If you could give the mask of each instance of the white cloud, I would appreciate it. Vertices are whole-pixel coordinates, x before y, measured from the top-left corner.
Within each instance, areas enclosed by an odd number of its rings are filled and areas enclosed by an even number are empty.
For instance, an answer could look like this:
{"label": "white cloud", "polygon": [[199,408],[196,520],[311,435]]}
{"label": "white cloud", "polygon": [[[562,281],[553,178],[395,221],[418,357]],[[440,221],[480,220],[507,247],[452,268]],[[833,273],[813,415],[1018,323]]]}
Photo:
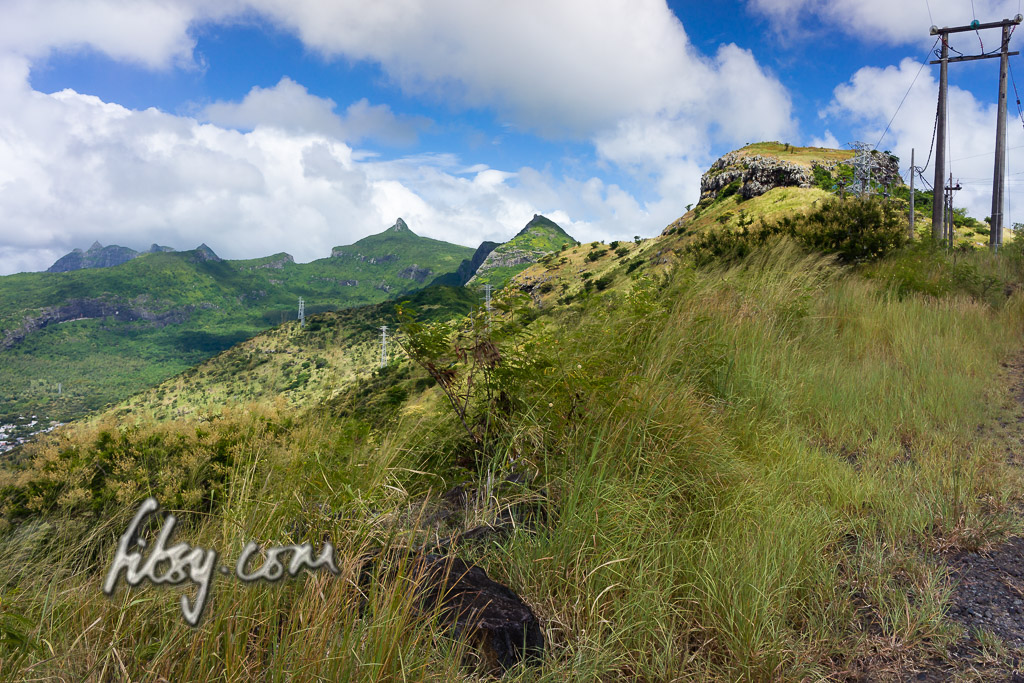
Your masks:
{"label": "white cloud", "polygon": [[417,132],[430,125],[429,118],[396,116],[388,105],[372,105],[364,98],[352,103],[341,116],[335,113],[336,103],[331,99],[310,94],[307,88],[285,76],[272,88],[253,87],[240,102],[216,102],[205,107],[201,113],[204,119],[218,125],[244,130],[252,130],[261,126],[275,127],[285,131],[302,134],[317,133],[355,143],[370,139],[387,144],[410,145],[417,141]]}
{"label": "white cloud", "polygon": [[[467,0],[399,0],[383,3],[307,0],[8,0],[0,33],[0,215],[20,229],[1,248],[37,249],[36,266],[45,267],[53,251],[99,241],[145,246],[163,231],[159,241],[183,248],[204,241],[230,257],[253,256],[289,246],[299,260],[325,255],[330,247],[378,230],[400,214],[424,234],[468,243],[509,237],[535,212],[558,212],[580,239],[656,233],[696,199],[700,172],[711,162],[711,150],[759,139],[784,139],[797,133],[788,92],[748,51],[726,44],[710,57],[696,50],[665,0],[575,0],[484,3]],[[151,110],[134,111],[71,91],[46,96],[27,87],[27,64],[56,50],[89,49],[156,69],[190,63],[196,26],[260,17],[298,35],[307,47],[330,58],[372,62],[408,96],[435,98],[454,108],[484,108],[518,130],[592,142],[601,163],[627,171],[645,193],[637,198],[617,184],[589,177],[553,177],[534,169],[490,169],[441,155],[410,157],[386,163],[351,147],[362,141],[409,145],[428,121],[408,118],[362,99],[342,107],[285,77],[272,88],[254,88],[239,102],[215,102],[202,111],[204,122]],[[17,267],[9,256],[0,269]],[[36,231],[31,245],[22,233]]]}
{"label": "white cloud", "polygon": [[[961,179],[965,188],[955,195],[955,205],[967,207],[971,215],[982,218],[991,214],[991,182],[994,159],[996,105],[979,102],[970,92],[949,86],[949,158],[954,180]],[[858,128],[863,138],[873,144],[878,140],[921,66],[920,62],[907,58],[898,65],[884,68],[866,67],[857,71],[849,81],[835,89],[834,98],[825,113],[828,118],[845,120]],[[880,147],[890,149],[900,157],[903,169],[908,168],[912,147],[916,150],[916,163],[921,167],[928,159],[935,119],[937,84],[932,74],[926,70],[918,78]],[[1024,204],[1024,193],[1018,191],[1020,173],[1024,171],[1024,159],[1011,150],[1008,188],[1011,209],[1018,206],[1016,218],[1011,214],[1010,219],[1019,221]],[[1009,118],[1007,130],[1007,146],[1011,148],[1024,146],[1024,129]],[[932,182],[934,167],[933,160],[925,175]]]}
{"label": "white cloud", "polygon": [[44,269],[65,252],[97,241],[144,249],[153,241],[186,250],[204,241],[225,258],[249,258],[287,249],[301,262],[328,255],[332,247],[384,229],[400,215],[420,234],[475,247],[482,239],[506,240],[536,212],[548,213],[581,239],[620,237],[649,216],[630,196],[595,179],[583,183],[554,178],[528,168],[510,172],[477,165],[468,169],[453,155],[421,155],[390,161],[357,158],[350,146],[330,135],[265,126],[242,132],[151,109],[138,112],[69,90],[47,95],[28,87],[23,63],[0,61],[0,207],[4,228],[0,233],[0,273]]}
{"label": "white cloud", "polygon": [[[931,42],[935,39],[929,36],[929,28],[933,25],[944,26],[967,25],[977,16],[981,22],[996,21],[1013,17],[1019,12],[1020,4],[1013,0],[976,0],[972,3],[961,0],[930,0],[926,3],[918,0],[903,0],[896,2],[889,0],[748,0],[751,8],[769,17],[780,30],[787,33],[805,30],[811,17],[816,18],[827,26],[868,41],[894,44]],[[998,45],[998,32],[992,35],[993,44]]]}
{"label": "white cloud", "polygon": [[836,149],[843,147],[831,130],[826,130],[823,136],[813,138],[807,143],[809,146]]}

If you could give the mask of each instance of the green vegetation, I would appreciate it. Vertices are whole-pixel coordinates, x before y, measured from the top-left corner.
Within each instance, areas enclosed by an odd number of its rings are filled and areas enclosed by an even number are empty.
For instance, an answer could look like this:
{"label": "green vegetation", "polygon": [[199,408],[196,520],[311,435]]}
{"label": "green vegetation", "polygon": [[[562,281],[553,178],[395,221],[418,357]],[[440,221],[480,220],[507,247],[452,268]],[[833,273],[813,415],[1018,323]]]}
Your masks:
{"label": "green vegetation", "polygon": [[[4,676],[61,672],[82,680],[110,674],[191,681],[215,666],[225,680],[257,676],[461,680],[475,675],[472,654],[413,612],[401,583],[372,584],[368,609],[355,591],[356,558],[373,548],[414,544],[439,532],[425,513],[442,492],[461,482],[473,492],[475,525],[534,499],[547,513],[504,539],[460,546],[459,551],[525,597],[547,626],[548,652],[539,669],[513,669],[511,679],[814,679],[834,671],[938,655],[956,634],[943,620],[943,570],[922,551],[933,547],[981,547],[1008,532],[1016,494],[992,437],[980,436],[998,362],[1019,345],[1024,303],[1019,294],[996,305],[949,296],[893,295],[884,283],[861,277],[783,241],[723,268],[682,265],[663,283],[643,278],[571,309],[527,312],[511,300],[487,333],[481,316],[405,326],[404,346],[433,361],[439,382],[450,369],[456,398],[468,395],[466,425],[422,369],[397,367],[369,378],[372,392],[317,406],[236,408],[202,419],[127,427],[105,420],[24,449],[20,468],[3,474],[3,536]],[[117,536],[142,492],[151,492],[180,512],[182,539],[235,557],[246,539],[335,541],[343,576],[315,575],[271,585],[218,581],[204,621],[195,632],[183,623],[173,591],[145,586],[105,598],[98,589]],[[512,471],[526,476],[526,484],[494,485]],[[380,401],[357,415],[361,400]]]}
{"label": "green vegetation", "polygon": [[555,223],[543,216],[536,215],[515,237],[492,251],[468,284],[475,287],[491,284],[499,288],[504,286],[516,275],[547,254],[561,250],[578,243]]}
{"label": "green vegetation", "polygon": [[[285,254],[240,261],[203,260],[194,252],[144,254],[120,266],[59,273],[29,273],[0,277],[0,345],[11,334],[9,348],[0,348],[0,424],[13,415],[37,411],[49,419],[66,420],[104,407],[161,381],[272,326],[295,319],[298,297],[305,298],[307,314],[381,302],[421,286],[436,274],[455,269],[473,250],[414,235],[403,223],[400,231],[395,228],[334,250],[336,256],[298,265]],[[58,309],[67,313],[37,331],[30,327],[19,333],[24,324]]]}
{"label": "green vegetation", "polygon": [[856,153],[852,150],[844,150],[814,147],[800,147],[792,146],[786,143],[772,142],[762,142],[748,145],[736,151],[741,156],[773,156],[788,162],[810,167],[816,162],[840,162],[850,160]]}
{"label": "green vegetation", "polygon": [[[0,678],[223,680],[476,680],[493,673],[471,644],[440,627],[441,615],[417,609],[412,572],[399,562],[388,577],[360,573],[363,558],[393,549],[428,548],[481,525],[502,531],[453,541],[452,551],[519,593],[542,620],[547,645],[543,661],[507,671],[505,680],[825,680],[875,676],[903,680],[927,662],[947,659],[961,631],[946,619],[950,587],[941,551],[985,549],[1019,531],[1024,477],[1005,458],[1019,415],[999,368],[1024,342],[1024,242],[1010,242],[998,257],[966,246],[950,251],[925,243],[904,244],[905,216],[898,201],[827,199],[823,191],[780,188],[737,206],[733,196],[641,244],[560,246],[496,295],[489,314],[469,289],[431,288],[394,304],[311,316],[302,330],[293,322],[252,338],[113,410],[15,451],[0,476]],[[271,584],[218,579],[202,623],[194,631],[183,622],[175,590],[144,585],[104,597],[100,588],[118,540],[140,499],[152,493],[179,517],[178,538],[236,560],[245,542],[334,544],[340,575],[310,574]],[[399,329],[390,366],[373,367],[379,321]],[[1004,644],[984,632],[978,638],[986,653],[1006,653]],[[443,501],[461,493],[457,511]]]}

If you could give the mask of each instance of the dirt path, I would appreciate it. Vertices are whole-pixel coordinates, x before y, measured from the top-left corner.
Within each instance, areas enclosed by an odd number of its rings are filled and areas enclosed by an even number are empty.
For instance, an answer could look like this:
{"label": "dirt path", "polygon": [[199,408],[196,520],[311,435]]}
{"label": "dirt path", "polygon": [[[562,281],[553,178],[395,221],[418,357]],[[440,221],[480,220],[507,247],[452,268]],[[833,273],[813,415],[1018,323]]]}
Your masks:
{"label": "dirt path", "polygon": [[[1014,537],[985,552],[954,552],[944,556],[954,587],[951,597],[948,619],[964,628],[964,636],[950,652],[948,661],[933,661],[906,676],[907,681],[983,681],[1024,683],[1024,537]],[[1007,461],[1012,465],[1024,468],[1024,352],[1004,364],[1005,377],[1009,382],[1013,403],[996,428],[997,437],[1005,444]]]}

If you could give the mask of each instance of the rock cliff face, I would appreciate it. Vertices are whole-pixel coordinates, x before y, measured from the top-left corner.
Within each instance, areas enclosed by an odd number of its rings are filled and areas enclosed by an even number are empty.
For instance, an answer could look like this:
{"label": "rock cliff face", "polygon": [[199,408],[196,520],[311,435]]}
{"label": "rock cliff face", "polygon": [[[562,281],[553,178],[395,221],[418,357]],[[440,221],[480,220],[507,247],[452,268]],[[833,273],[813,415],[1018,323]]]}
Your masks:
{"label": "rock cliff face", "polygon": [[142,296],[130,301],[87,298],[69,300],[63,305],[44,308],[38,315],[27,317],[18,328],[6,331],[0,343],[0,348],[11,348],[31,333],[50,325],[79,319],[110,318],[121,322],[146,321],[153,323],[158,327],[185,322],[196,306],[190,306],[163,312],[155,312],[146,307],[148,297]]}
{"label": "rock cliff face", "polygon": [[[723,189],[739,180],[738,194],[746,199],[761,195],[776,187],[811,187],[814,179],[813,169],[817,166],[832,173],[845,162],[812,160],[809,164],[798,164],[768,155],[747,155],[738,151],[728,153],[716,161],[701,178],[701,201],[714,200]],[[873,157],[875,168],[871,178],[882,185],[902,184],[897,159],[889,154],[874,152]]]}
{"label": "rock cliff face", "polygon": [[137,257],[139,253],[129,248],[116,245],[110,245],[104,248],[99,242],[94,242],[87,251],[76,249],[57,260],[47,271],[52,273],[67,272],[90,268],[101,268],[119,265]]}
{"label": "rock cliff face", "polygon": [[399,272],[398,277],[405,279],[412,280],[418,283],[424,283],[429,277],[433,275],[433,271],[428,268],[421,268],[414,263]]}
{"label": "rock cliff face", "polygon": [[[98,242],[94,242],[87,251],[76,249],[57,260],[47,271],[52,273],[67,272],[85,269],[102,268],[116,266],[136,258],[142,254],[130,248],[114,245],[103,246]],[[172,247],[161,246],[154,243],[146,253],[169,252],[175,251]]]}
{"label": "rock cliff face", "polygon": [[558,250],[564,244],[576,244],[576,240],[570,236],[557,224],[543,216],[535,214],[532,220],[511,240],[493,249],[486,257],[468,284],[491,284],[497,287],[503,286],[513,276],[548,253]]}
{"label": "rock cliff face", "polygon": [[810,187],[813,179],[813,174],[809,168],[768,156],[742,156],[736,152],[730,152],[716,161],[701,178],[701,199],[713,199],[725,188],[737,180],[741,182],[739,194],[747,199],[763,194],[773,188],[785,186]]}
{"label": "rock cliff face", "polygon": [[464,259],[457,270],[453,273],[447,273],[432,280],[431,285],[445,285],[457,287],[463,286],[471,280],[487,257],[500,244],[484,240],[470,259]]}

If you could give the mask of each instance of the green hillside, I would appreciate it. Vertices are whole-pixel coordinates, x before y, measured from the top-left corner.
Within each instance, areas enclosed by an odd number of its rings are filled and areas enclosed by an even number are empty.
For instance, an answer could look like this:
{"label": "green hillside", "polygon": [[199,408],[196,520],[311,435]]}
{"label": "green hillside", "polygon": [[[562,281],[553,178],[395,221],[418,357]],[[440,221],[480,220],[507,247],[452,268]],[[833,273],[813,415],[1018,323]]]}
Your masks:
{"label": "green hillside", "polygon": [[[898,198],[832,198],[813,188],[778,187],[738,204],[732,195],[714,197],[652,239],[565,246],[547,254],[511,279],[483,312],[473,288],[430,288],[358,309],[322,313],[263,332],[115,407],[11,451],[0,466],[0,679],[141,680],[594,681],[1014,681],[1024,654],[1020,553],[1024,547],[1024,240],[1012,240],[996,255],[966,243],[953,250],[906,236],[906,202]],[[109,597],[101,590],[122,533],[147,495],[178,519],[175,541],[219,552],[207,608],[196,628],[185,623],[179,598],[198,592],[192,584],[120,586]],[[421,568],[443,557],[469,562],[522,598],[541,625],[544,652],[503,669],[493,651],[520,646],[452,625],[455,610]],[[270,547],[331,542],[338,573],[304,571],[279,581],[242,581],[230,569],[253,539],[269,565]],[[381,369],[378,326],[389,326],[390,360]],[[365,244],[344,257],[368,265],[380,255]],[[139,549],[152,549],[158,524],[140,530]],[[719,219],[742,205],[743,220]]]}
{"label": "green hillside", "polygon": [[207,248],[184,252],[142,254],[119,266],[58,273],[24,273],[0,278],[0,423],[5,417],[29,411],[60,421],[94,410],[156,383],[270,327],[296,318],[299,297],[304,298],[306,315],[384,301],[419,288],[437,274],[455,270],[474,250],[416,235],[400,220],[392,229],[334,250],[335,256],[297,265],[287,253],[240,261],[221,260]]}
{"label": "green hillside", "polygon": [[578,243],[557,224],[543,216],[535,215],[527,225],[509,241],[500,245],[490,252],[473,277],[467,284],[476,288],[489,283],[497,288],[505,286],[511,278],[545,255],[557,251],[564,245],[574,245]]}

